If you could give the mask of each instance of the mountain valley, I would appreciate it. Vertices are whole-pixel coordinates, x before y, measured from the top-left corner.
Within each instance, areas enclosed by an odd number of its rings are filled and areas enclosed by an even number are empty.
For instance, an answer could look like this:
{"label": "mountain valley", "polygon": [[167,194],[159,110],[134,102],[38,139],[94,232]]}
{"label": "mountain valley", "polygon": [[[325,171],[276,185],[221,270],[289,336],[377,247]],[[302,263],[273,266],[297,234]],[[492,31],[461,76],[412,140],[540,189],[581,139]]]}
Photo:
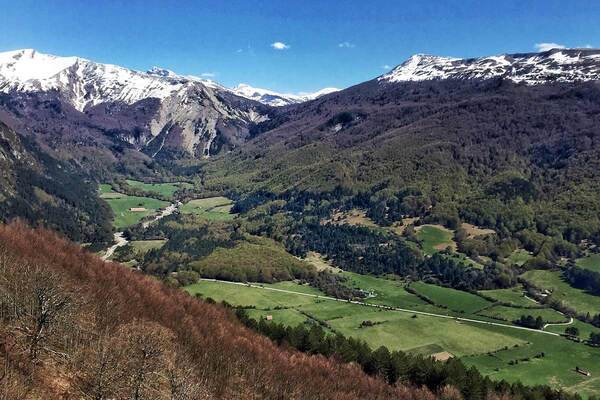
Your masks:
{"label": "mountain valley", "polygon": [[[142,398],[173,399],[219,398],[428,399],[594,399],[600,396],[600,263],[600,49],[553,49],[544,52],[461,59],[416,54],[386,74],[345,89],[328,88],[312,94],[287,95],[242,84],[230,89],[218,83],[156,67],[145,73],[75,57],[58,57],[27,49],[0,53],[0,270],[8,279],[0,280],[0,355],[8,366],[0,372],[0,398],[39,399],[45,391],[55,398],[126,398],[137,389]],[[46,335],[32,336],[31,318],[13,311],[50,287],[68,295]],[[155,351],[145,380],[128,379],[141,369],[135,350],[146,344]],[[99,379],[107,360],[109,381]],[[4,370],[13,385],[1,386]],[[10,331],[23,332],[8,341]]]}

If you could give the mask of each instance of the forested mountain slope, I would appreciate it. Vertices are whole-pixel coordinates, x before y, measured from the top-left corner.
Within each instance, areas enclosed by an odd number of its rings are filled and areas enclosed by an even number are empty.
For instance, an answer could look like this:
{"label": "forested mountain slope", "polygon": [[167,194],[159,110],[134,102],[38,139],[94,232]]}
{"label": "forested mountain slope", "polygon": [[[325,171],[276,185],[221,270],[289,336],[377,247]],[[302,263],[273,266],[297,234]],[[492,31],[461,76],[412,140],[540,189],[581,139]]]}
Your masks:
{"label": "forested mountain slope", "polygon": [[374,80],[283,111],[262,125],[263,132],[244,147],[206,166],[205,180],[216,187],[233,186],[242,191],[259,190],[278,192],[289,190],[328,191],[337,186],[369,191],[384,202],[402,200],[398,192],[406,189],[421,196],[441,214],[460,216],[475,223],[512,231],[537,225],[545,233],[571,235],[574,241],[595,234],[600,227],[597,194],[600,189],[600,85],[596,82],[533,85],[517,84],[500,77],[484,80],[458,80],[454,79],[396,83]]}
{"label": "forested mountain slope", "polygon": [[6,222],[16,217],[24,218],[33,224],[40,225],[56,230],[79,242],[100,241],[110,242],[112,235],[110,221],[112,214],[108,206],[98,198],[95,183],[78,168],[66,162],[59,161],[43,151],[30,139],[24,138],[0,122],[0,221]]}

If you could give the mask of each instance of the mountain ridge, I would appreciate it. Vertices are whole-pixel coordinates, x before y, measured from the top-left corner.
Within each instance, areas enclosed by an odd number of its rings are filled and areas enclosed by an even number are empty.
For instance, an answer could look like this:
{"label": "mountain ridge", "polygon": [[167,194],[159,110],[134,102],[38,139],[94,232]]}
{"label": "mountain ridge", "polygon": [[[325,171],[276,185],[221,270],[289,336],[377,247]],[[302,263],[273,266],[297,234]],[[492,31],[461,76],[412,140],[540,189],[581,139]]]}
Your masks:
{"label": "mountain ridge", "polygon": [[215,81],[191,75],[181,75],[168,69],[155,66],[144,72],[138,71],[112,64],[100,63],[76,56],[64,57],[41,53],[34,49],[22,49],[0,53],[0,91],[9,92],[13,90],[26,92],[58,90],[65,91],[65,85],[74,78],[82,80],[77,87],[72,88],[68,98],[72,105],[80,111],[84,111],[86,107],[112,101],[124,101],[127,105],[151,96],[162,100],[184,89],[188,85],[199,84],[218,91],[224,91],[272,106],[282,106],[311,100],[340,89],[327,87],[313,93],[285,94],[268,89],[258,88],[242,83],[233,88],[228,88]]}
{"label": "mountain ridge", "polygon": [[482,80],[500,77],[518,83],[534,85],[552,82],[570,83],[600,80],[600,49],[556,49],[536,53],[524,53],[506,54],[466,59],[419,54],[414,55],[388,73],[378,78],[379,82],[399,82],[454,79],[478,79]]}
{"label": "mountain ridge", "polygon": [[[47,116],[44,123],[47,134],[63,129],[64,111],[70,107],[81,114],[69,118],[82,119],[84,127],[99,126],[106,131],[106,118],[115,119],[115,115],[123,110],[139,122],[129,131],[118,128],[120,132],[113,140],[126,142],[153,158],[168,150],[194,157],[209,157],[224,149],[235,147],[245,141],[253,124],[268,119],[269,107],[262,104],[236,95],[229,90],[212,82],[193,77],[183,77],[155,69],[153,73],[144,73],[110,64],[101,64],[77,57],[59,57],[39,53],[32,49],[0,53],[0,92],[12,103],[19,102],[12,107],[4,107],[11,110],[12,118],[20,121],[28,131],[35,131],[31,123],[41,112]],[[143,103],[154,103],[141,115],[135,111]],[[48,116],[48,101],[57,112]],[[97,109],[104,109],[100,116],[96,115]]]}
{"label": "mountain ridge", "polygon": [[286,94],[273,91],[268,89],[256,88],[243,83],[232,89],[235,94],[275,107],[277,107],[300,103],[316,99],[322,96],[339,91],[340,89],[332,87],[327,87],[314,92],[293,94],[289,93]]}

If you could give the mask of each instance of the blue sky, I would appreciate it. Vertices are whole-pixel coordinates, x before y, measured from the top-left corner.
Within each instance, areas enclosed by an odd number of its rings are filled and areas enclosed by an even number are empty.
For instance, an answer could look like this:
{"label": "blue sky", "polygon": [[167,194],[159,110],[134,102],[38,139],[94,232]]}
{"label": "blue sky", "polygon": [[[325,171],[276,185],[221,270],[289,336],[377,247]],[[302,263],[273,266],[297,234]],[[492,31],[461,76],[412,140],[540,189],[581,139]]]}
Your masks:
{"label": "blue sky", "polygon": [[145,70],[155,65],[171,69],[179,73],[208,76],[230,87],[242,82],[285,92],[313,91],[326,86],[346,87],[377,76],[386,71],[384,66],[395,66],[414,53],[467,57],[502,53],[534,51],[536,43],[556,43],[569,47],[600,46],[600,2],[583,0],[557,1],[498,0],[494,1],[449,0],[441,1],[327,0],[318,1],[308,0],[251,1],[233,0],[194,1],[112,0],[66,1],[54,0],[0,0],[0,51],[28,48],[57,55],[77,55],[97,61],[116,64],[139,70]]}

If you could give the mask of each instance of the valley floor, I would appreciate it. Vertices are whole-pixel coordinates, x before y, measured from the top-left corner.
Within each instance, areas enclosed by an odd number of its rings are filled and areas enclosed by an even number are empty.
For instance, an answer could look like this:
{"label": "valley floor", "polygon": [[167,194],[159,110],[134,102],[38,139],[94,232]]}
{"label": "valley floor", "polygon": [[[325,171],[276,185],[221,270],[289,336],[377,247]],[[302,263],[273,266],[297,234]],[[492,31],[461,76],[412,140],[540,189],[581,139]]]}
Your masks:
{"label": "valley floor", "polygon": [[[360,286],[373,292],[375,296],[362,301],[346,301],[327,296],[315,288],[291,282],[281,282],[273,284],[252,284],[204,279],[185,288],[189,293],[247,308],[249,315],[257,319],[269,317],[274,322],[294,326],[311,321],[318,322],[332,332],[363,339],[373,348],[381,346],[426,355],[448,353],[461,359],[465,364],[477,367],[482,373],[499,380],[520,381],[526,384],[547,384],[588,395],[600,394],[600,381],[596,378],[600,373],[600,351],[580,343],[576,343],[560,336],[566,326],[549,326],[544,331],[514,326],[508,321],[500,321],[486,316],[486,311],[499,306],[475,295],[459,291],[463,297],[457,297],[453,290],[439,287],[427,294],[439,301],[446,301],[446,309],[425,302],[415,295],[404,290],[404,283],[387,279],[342,272]],[[592,371],[592,377],[585,377],[574,371],[577,366]],[[570,323],[569,319],[550,309],[541,309],[557,318],[565,319],[562,323]],[[362,326],[363,321],[373,321],[373,326]],[[427,286],[417,286],[418,290],[428,291]]]}

